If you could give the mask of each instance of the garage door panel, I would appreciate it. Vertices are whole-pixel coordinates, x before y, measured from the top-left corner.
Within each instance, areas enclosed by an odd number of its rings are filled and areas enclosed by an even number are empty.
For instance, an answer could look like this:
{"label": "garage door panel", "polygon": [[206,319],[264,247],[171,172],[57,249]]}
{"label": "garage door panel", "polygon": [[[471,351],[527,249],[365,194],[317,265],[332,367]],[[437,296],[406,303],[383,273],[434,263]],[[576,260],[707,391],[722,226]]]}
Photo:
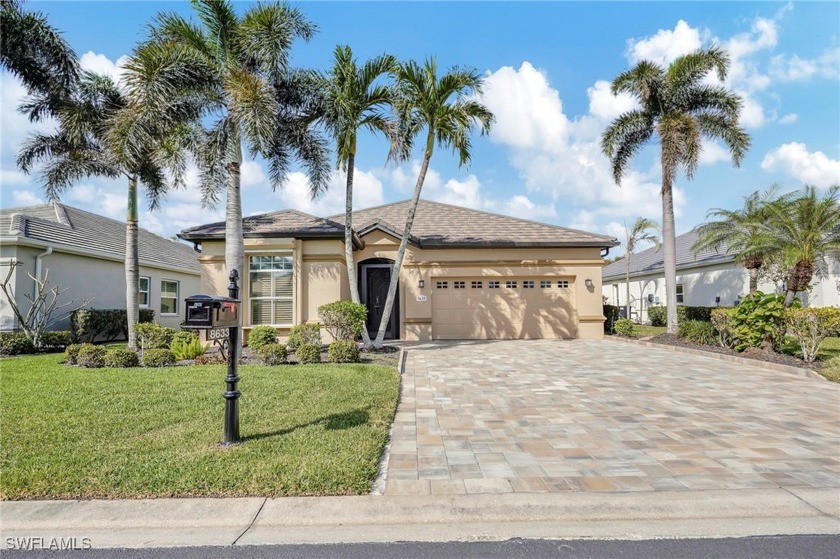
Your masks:
{"label": "garage door panel", "polygon": [[[438,339],[506,339],[529,338],[575,338],[577,318],[571,288],[559,288],[557,278],[551,278],[547,285],[546,278],[467,278],[437,278],[432,282],[433,338]],[[490,288],[490,281],[498,282],[499,288]],[[564,284],[571,287],[571,280],[564,278]],[[507,287],[506,281],[517,287]],[[465,287],[456,289],[457,284]]]}

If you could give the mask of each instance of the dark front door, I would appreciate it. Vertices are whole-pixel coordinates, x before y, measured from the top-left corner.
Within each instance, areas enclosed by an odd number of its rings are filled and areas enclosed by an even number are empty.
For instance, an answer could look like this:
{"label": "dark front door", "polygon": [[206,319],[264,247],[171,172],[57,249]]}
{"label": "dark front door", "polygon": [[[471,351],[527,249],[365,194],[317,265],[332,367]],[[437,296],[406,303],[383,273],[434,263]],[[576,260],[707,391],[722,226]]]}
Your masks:
{"label": "dark front door", "polygon": [[[361,264],[361,297],[368,310],[367,321],[367,329],[372,338],[376,336],[383,315],[392,273],[392,264]],[[397,339],[397,310],[399,298],[397,294],[387,325],[385,339]]]}

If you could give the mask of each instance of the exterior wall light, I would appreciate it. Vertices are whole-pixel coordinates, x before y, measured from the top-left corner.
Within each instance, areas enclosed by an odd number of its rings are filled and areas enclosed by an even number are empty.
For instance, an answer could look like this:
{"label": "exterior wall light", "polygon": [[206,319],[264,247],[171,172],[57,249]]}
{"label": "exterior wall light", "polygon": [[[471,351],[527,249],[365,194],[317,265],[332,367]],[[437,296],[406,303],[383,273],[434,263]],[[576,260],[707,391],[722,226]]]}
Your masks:
{"label": "exterior wall light", "polygon": [[424,288],[425,283],[424,279],[420,279],[418,282],[418,286],[420,289]]}
{"label": "exterior wall light", "polygon": [[594,288],[594,283],[592,279],[591,278],[587,278],[584,283],[586,287],[591,289]]}

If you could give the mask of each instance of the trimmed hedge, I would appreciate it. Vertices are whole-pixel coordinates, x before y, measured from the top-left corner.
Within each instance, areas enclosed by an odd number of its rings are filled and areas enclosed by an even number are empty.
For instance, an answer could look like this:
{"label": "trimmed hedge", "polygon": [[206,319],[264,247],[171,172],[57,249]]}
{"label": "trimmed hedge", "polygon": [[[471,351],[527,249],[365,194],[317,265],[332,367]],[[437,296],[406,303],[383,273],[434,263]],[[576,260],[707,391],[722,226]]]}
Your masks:
{"label": "trimmed hedge", "polygon": [[334,363],[355,363],[360,361],[360,350],[358,344],[352,340],[337,340],[329,344],[327,356],[329,362]]}
{"label": "trimmed hedge", "polygon": [[41,339],[40,341],[42,349],[49,349],[57,351],[64,351],[64,349],[72,343],[72,331],[49,331],[41,333]]}
{"label": "trimmed hedge", "polygon": [[107,367],[120,368],[139,367],[139,358],[136,352],[128,349],[118,348],[112,348],[107,350],[105,357]]}
{"label": "trimmed hedge", "polygon": [[312,344],[303,344],[296,348],[295,353],[298,362],[302,364],[321,363],[320,350],[320,346]]}
{"label": "trimmed hedge", "polygon": [[354,340],[361,334],[361,330],[367,318],[367,308],[363,305],[347,300],[340,300],[323,305],[318,308],[318,314],[326,329],[332,336],[336,340]]}
{"label": "trimmed hedge", "polygon": [[[105,342],[113,341],[119,338],[128,339],[128,328],[127,313],[125,309],[85,309],[74,310],[70,316],[71,329],[73,342],[92,342],[101,336]],[[139,309],[139,323],[145,323],[154,321],[154,309]]]}
{"label": "trimmed hedge", "polygon": [[176,361],[175,357],[171,351],[167,349],[150,349],[143,352],[142,363],[144,367],[161,367],[173,365]]}
{"label": "trimmed hedge", "polygon": [[247,346],[258,352],[263,347],[270,344],[277,344],[277,331],[273,326],[261,325],[260,326],[256,326],[249,332],[247,340]]}
{"label": "trimmed hedge", "polygon": [[287,363],[288,359],[288,353],[286,347],[277,343],[270,343],[261,346],[258,352],[265,365],[274,366]]}
{"label": "trimmed hedge", "polygon": [[17,355],[34,353],[35,349],[33,345],[26,336],[25,334],[18,332],[4,332],[0,334],[0,355]]}
{"label": "trimmed hedge", "polygon": [[307,323],[294,326],[290,329],[288,340],[288,348],[293,349],[303,345],[314,345],[319,347],[322,345],[320,325],[317,323]]}
{"label": "trimmed hedge", "polygon": [[635,325],[631,319],[625,318],[621,318],[615,322],[615,326],[614,329],[616,334],[623,337],[632,337],[635,332]]}
{"label": "trimmed hedge", "polygon": [[606,319],[604,323],[604,332],[607,334],[612,334],[616,331],[614,329],[615,323],[620,317],[620,307],[613,305],[604,304],[603,307],[603,313]]}
{"label": "trimmed hedge", "polygon": [[[678,322],[689,320],[711,322],[711,314],[714,309],[719,307],[691,306],[677,305],[677,314]],[[663,306],[653,306],[648,308],[648,317],[651,323],[651,326],[662,327],[666,326],[667,318],[667,307]]]}
{"label": "trimmed hedge", "polygon": [[107,350],[104,346],[85,343],[80,345],[76,357],[76,364],[82,367],[89,368],[100,368],[105,366]]}
{"label": "trimmed hedge", "polygon": [[177,333],[174,329],[161,326],[155,323],[144,323],[137,326],[136,331],[137,341],[143,351],[150,349],[168,349],[171,345]]}
{"label": "trimmed hedge", "polygon": [[82,346],[82,344],[72,344],[67,346],[65,350],[65,364],[72,365],[76,365],[78,353]]}

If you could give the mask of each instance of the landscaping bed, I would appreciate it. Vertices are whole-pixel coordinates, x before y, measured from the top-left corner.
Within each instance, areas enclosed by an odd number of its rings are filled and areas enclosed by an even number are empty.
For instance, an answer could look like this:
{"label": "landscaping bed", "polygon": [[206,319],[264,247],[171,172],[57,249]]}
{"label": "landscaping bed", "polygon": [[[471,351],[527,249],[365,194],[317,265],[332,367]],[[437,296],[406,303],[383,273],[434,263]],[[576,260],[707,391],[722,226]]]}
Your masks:
{"label": "landscaping bed", "polygon": [[0,438],[0,499],[146,498],[151,497],[325,495],[364,494],[369,491],[396,407],[399,379],[395,368],[369,364],[241,365],[240,430],[245,443],[229,447],[219,445],[223,429],[225,365],[150,368],[92,369],[64,366],[60,354],[3,358]]}

